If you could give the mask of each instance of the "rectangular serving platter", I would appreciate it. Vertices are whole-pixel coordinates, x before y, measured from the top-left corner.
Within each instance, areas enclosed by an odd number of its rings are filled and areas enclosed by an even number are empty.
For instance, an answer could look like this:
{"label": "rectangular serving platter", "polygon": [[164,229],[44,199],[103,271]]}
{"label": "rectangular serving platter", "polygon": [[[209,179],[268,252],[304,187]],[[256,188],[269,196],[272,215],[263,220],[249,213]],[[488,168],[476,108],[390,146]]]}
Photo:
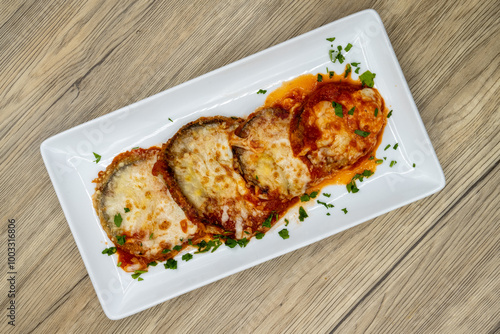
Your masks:
{"label": "rectangular serving platter", "polygon": [[[121,319],[192,290],[315,242],[439,191],[445,184],[444,175],[380,18],[374,10],[366,10],[341,19],[143,100],[58,134],[44,141],[41,146],[41,153],[55,190],[104,312],[111,319]],[[252,240],[245,249],[221,247],[214,253],[198,254],[190,262],[178,261],[178,270],[165,270],[163,266],[150,267],[150,271],[142,275],[144,281],[139,282],[116,266],[116,256],[101,255],[102,250],[112,244],[101,227],[92,205],[91,197],[94,191],[92,181],[100,170],[104,170],[117,154],[138,146],[145,148],[165,142],[183,125],[200,117],[219,115],[245,117],[263,104],[266,96],[256,93],[261,89],[272,91],[284,82],[306,73],[325,73],[327,67],[337,73],[343,72],[347,62],[360,62],[361,73],[367,70],[376,73],[375,86],[381,93],[393,114],[388,123],[376,157],[386,156],[387,160],[379,166],[373,176],[358,185],[360,191],[355,194],[348,194],[345,186],[328,186],[322,191],[333,194],[329,199],[321,195],[318,199],[335,204],[327,217],[325,207],[311,202],[304,205],[310,217],[299,223],[296,207],[292,209],[262,240]],[[353,44],[343,64],[331,63],[328,52],[332,44],[325,40],[335,36],[334,46]],[[289,239],[283,240],[277,233],[282,227],[284,218],[289,218]],[[399,145],[397,150],[383,150],[386,144]],[[103,158],[97,165],[92,152],[98,152]],[[391,168],[388,163],[395,159],[398,163]],[[348,214],[343,213],[340,208],[347,208]]]}

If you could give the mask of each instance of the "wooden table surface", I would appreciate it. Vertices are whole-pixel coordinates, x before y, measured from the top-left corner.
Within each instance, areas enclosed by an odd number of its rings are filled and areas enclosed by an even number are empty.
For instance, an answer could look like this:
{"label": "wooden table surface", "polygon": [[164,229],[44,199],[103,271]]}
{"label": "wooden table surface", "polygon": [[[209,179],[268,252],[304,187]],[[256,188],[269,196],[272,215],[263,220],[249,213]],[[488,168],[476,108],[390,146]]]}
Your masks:
{"label": "wooden table surface", "polygon": [[[0,332],[87,333],[115,332],[224,333],[487,333],[500,332],[500,79],[500,1],[292,1],[192,1],[32,1],[3,1],[0,7],[0,153],[3,261]],[[338,19],[366,8],[375,8],[382,19],[445,174],[448,185],[439,193],[384,215],[322,241],[234,275],[124,319],[112,322],[104,315],[40,156],[40,142],[51,136]],[[7,324],[7,219],[16,219],[16,328]]]}

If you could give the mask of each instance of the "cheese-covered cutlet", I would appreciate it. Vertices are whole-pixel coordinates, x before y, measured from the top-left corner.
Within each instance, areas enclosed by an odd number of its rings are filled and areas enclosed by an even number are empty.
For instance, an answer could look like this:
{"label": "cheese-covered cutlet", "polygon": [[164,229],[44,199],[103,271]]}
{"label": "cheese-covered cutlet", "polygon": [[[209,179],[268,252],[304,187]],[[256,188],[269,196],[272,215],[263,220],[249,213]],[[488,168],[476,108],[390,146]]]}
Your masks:
{"label": "cheese-covered cutlet", "polygon": [[235,129],[242,123],[244,119],[218,116],[210,118],[201,118],[184,126],[164,145],[158,162],[155,166],[155,173],[162,173],[168,185],[173,197],[191,219],[198,220],[204,224],[213,224],[221,226],[227,231],[233,232],[236,238],[242,238],[255,233],[272,210],[267,202],[263,202],[253,194],[243,178],[235,168],[233,154],[230,143],[230,139],[234,134]]}
{"label": "cheese-covered cutlet", "polygon": [[301,108],[296,110],[290,127],[292,148],[295,155],[303,158],[308,165],[315,183],[319,183],[336,171],[354,164],[357,160],[371,152],[377,144],[378,136],[386,122],[386,112],[383,99],[377,90],[373,88],[366,88],[359,84],[336,82],[323,85],[309,96]]}
{"label": "cheese-covered cutlet", "polygon": [[196,235],[198,227],[189,220],[183,211],[172,198],[161,176],[153,176],[152,170],[160,150],[159,148],[137,149],[119,154],[105,170],[101,172],[95,180],[96,190],[93,196],[93,203],[102,226],[115,245],[133,258],[123,269],[131,271],[143,268],[145,263],[158,260],[164,260],[178,253],[172,249],[182,247],[188,240]]}
{"label": "cheese-covered cutlet", "polygon": [[299,157],[295,157],[291,148],[289,132],[291,118],[289,112],[276,108],[264,108],[250,115],[244,125],[235,132],[237,136],[232,143],[239,167],[247,182],[259,188],[259,197],[268,198],[290,199],[305,192],[311,179],[308,167]]}

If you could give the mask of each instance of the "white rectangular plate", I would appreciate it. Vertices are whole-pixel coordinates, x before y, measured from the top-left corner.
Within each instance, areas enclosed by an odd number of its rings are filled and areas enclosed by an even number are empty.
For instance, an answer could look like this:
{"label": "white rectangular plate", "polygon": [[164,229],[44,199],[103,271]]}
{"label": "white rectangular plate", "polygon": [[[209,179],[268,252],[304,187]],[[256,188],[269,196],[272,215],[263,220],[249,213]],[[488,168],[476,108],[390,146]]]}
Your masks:
{"label": "white rectangular plate", "polygon": [[[439,191],[445,184],[444,176],[380,18],[374,10],[365,10],[329,24],[163,92],[61,133],[44,141],[41,146],[42,156],[75,240],[104,311],[110,319],[120,319],[182,294],[317,241]],[[284,225],[278,224],[261,240],[252,240],[246,248],[220,248],[214,253],[196,255],[190,262],[179,261],[178,270],[165,270],[162,265],[151,267],[150,272],[142,275],[144,281],[139,282],[116,266],[116,256],[101,255],[101,251],[111,244],[101,227],[90,200],[95,188],[91,182],[100,170],[104,170],[117,154],[137,146],[145,148],[165,142],[183,125],[202,116],[224,115],[245,117],[264,103],[265,95],[255,93],[260,89],[272,91],[286,81],[305,73],[324,73],[328,67],[338,73],[342,72],[347,62],[361,62],[361,73],[368,69],[376,74],[375,83],[394,115],[389,119],[377,157],[388,157],[373,176],[358,185],[360,193],[348,194],[344,186],[331,186],[322,190],[333,195],[329,198],[320,195],[320,200],[335,204],[335,208],[329,209],[331,216],[326,216],[326,208],[311,201],[305,206],[310,217],[300,224],[297,218],[297,208],[291,209],[287,216],[291,222],[288,228],[291,237],[284,241],[276,233]],[[353,44],[353,48],[346,54],[346,62],[333,64],[327,55],[331,44],[325,40],[335,36],[334,46]],[[384,151],[385,145],[399,143],[399,149]],[[102,155],[102,160],[96,165],[92,151]],[[393,168],[388,167],[391,160],[398,161]],[[348,208],[345,215],[340,208]]]}

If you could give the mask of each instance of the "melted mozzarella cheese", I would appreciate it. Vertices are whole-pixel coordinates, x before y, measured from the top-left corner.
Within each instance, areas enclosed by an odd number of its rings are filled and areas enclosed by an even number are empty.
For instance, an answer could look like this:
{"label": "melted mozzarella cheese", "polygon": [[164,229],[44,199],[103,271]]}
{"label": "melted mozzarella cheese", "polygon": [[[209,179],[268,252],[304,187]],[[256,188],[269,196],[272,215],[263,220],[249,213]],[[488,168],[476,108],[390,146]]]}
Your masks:
{"label": "melted mozzarella cheese", "polygon": [[290,117],[286,112],[276,109],[269,109],[260,110],[244,127],[239,138],[235,139],[232,144],[240,149],[236,150],[242,170],[247,180],[253,183],[271,197],[290,198],[300,195],[304,193],[311,179],[308,168],[302,160],[294,156],[291,147],[289,136]]}
{"label": "melted mozzarella cheese", "polygon": [[[111,177],[108,183],[103,200],[103,208],[108,217],[108,226],[111,230],[111,234],[116,236],[126,234],[126,243],[136,243],[138,255],[153,257],[160,254],[163,249],[182,244],[181,240],[190,238],[197,230],[197,226],[188,220],[184,212],[175,202],[162,181],[151,173],[152,168],[156,160],[154,156],[146,160],[139,160],[127,165],[119,164],[118,169]],[[115,215],[120,215],[122,219],[121,225],[114,224]]]}
{"label": "melted mozzarella cheese", "polygon": [[234,170],[233,161],[233,155],[228,138],[239,123],[229,125],[219,122],[209,122],[205,124],[197,124],[183,130],[169,148],[169,164],[174,172],[176,181],[180,188],[182,193],[200,214],[208,221],[218,223],[228,230],[235,231],[237,239],[243,237],[243,232],[249,212],[256,212],[260,211],[250,202],[243,197],[250,196],[249,190],[243,177]]}

